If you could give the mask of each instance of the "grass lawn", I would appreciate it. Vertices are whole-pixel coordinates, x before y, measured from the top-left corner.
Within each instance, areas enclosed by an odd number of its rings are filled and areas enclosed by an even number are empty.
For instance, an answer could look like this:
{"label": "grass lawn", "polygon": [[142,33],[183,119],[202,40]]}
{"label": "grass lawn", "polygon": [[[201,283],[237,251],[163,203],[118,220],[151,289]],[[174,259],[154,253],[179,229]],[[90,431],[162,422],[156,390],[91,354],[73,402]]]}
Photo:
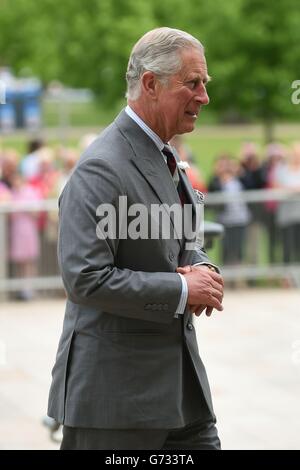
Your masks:
{"label": "grass lawn", "polygon": [[[196,161],[204,176],[206,181],[211,173],[214,161],[216,157],[223,153],[228,153],[238,159],[241,146],[244,142],[250,141],[257,143],[260,150],[260,158],[264,159],[264,134],[262,125],[230,125],[226,126],[216,125],[208,125],[200,123],[199,127],[192,133],[184,136],[185,141],[191,149]],[[280,124],[275,127],[275,135],[277,140],[286,145],[300,139],[300,121],[299,124]]]}
{"label": "grass lawn", "polygon": [[[222,125],[212,124],[213,118],[206,110],[200,116],[197,129],[193,133],[184,135],[184,140],[190,148],[206,181],[210,176],[215,158],[221,153],[227,152],[234,156],[238,157],[241,144],[246,141],[252,141],[258,143],[263,150],[264,135],[262,125]],[[113,119],[124,104],[123,101],[120,105],[108,110],[102,109],[100,104],[92,102],[81,104],[76,103],[68,104],[62,116],[59,104],[49,103],[43,105],[43,121],[44,125],[40,133],[50,146],[54,146],[61,143],[71,146],[76,146],[81,136],[91,131],[99,133],[103,127]],[[0,133],[0,149],[11,147],[16,148],[21,155],[26,154],[27,141],[35,135],[22,130],[6,135]],[[283,124],[275,126],[275,135],[278,140],[284,143],[289,143],[300,138],[300,120],[298,124]]]}

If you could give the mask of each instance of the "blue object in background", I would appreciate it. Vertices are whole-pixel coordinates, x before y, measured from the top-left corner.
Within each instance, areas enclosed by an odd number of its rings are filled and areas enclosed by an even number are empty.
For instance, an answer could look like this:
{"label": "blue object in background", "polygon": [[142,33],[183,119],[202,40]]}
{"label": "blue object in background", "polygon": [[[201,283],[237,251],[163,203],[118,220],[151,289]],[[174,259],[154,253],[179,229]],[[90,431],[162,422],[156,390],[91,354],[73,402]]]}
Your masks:
{"label": "blue object in background", "polygon": [[42,88],[39,80],[35,78],[31,78],[15,79],[9,71],[5,70],[5,73],[2,79],[6,86],[6,103],[0,105],[0,130],[5,131],[9,131],[18,128],[25,128],[29,130],[36,130],[41,126],[42,120],[42,116],[40,99],[42,94]]}
{"label": "blue object in background", "polygon": [[40,127],[41,123],[41,109],[40,102],[41,88],[35,88],[34,90],[30,90],[23,93],[23,119],[24,127],[31,129],[35,129]]}
{"label": "blue object in background", "polygon": [[0,128],[4,131],[10,131],[14,129],[15,128],[16,120],[16,115],[15,108],[12,101],[12,95],[8,90],[6,93],[6,103],[0,105]]}

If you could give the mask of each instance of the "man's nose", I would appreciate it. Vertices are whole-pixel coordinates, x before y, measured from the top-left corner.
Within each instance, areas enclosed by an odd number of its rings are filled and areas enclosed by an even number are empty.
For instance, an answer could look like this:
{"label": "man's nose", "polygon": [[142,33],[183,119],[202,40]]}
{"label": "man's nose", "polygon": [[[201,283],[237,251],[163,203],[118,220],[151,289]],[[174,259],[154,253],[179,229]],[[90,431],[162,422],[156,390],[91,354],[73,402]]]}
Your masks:
{"label": "man's nose", "polygon": [[209,95],[208,97],[207,91],[204,85],[202,85],[202,86],[198,93],[196,97],[197,101],[202,105],[208,105],[210,100],[209,99]]}
{"label": "man's nose", "polygon": [[203,100],[202,104],[204,105],[208,105],[210,101],[207,91],[205,89],[204,97],[203,95]]}

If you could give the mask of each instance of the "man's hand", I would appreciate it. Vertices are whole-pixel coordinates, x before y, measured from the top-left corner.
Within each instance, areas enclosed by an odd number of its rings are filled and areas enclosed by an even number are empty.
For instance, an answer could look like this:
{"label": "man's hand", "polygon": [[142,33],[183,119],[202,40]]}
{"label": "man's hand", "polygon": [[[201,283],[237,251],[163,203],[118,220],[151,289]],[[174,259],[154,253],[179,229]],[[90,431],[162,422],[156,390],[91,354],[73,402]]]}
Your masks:
{"label": "man's hand", "polygon": [[223,310],[222,302],[223,298],[223,289],[224,285],[222,277],[217,273],[211,270],[205,265],[192,266],[188,265],[188,266],[177,268],[177,272],[185,276],[188,288],[188,302],[189,307],[193,313],[198,316],[206,309],[206,315],[210,316],[214,308],[220,311]]}

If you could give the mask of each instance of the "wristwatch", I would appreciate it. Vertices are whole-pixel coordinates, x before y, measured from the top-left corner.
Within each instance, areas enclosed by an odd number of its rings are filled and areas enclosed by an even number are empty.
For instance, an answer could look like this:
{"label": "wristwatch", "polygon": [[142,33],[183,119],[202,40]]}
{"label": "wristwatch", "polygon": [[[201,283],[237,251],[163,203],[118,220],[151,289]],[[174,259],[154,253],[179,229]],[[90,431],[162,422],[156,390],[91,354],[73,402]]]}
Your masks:
{"label": "wristwatch", "polygon": [[208,264],[204,265],[207,266],[211,271],[216,272],[217,272],[214,266]]}

